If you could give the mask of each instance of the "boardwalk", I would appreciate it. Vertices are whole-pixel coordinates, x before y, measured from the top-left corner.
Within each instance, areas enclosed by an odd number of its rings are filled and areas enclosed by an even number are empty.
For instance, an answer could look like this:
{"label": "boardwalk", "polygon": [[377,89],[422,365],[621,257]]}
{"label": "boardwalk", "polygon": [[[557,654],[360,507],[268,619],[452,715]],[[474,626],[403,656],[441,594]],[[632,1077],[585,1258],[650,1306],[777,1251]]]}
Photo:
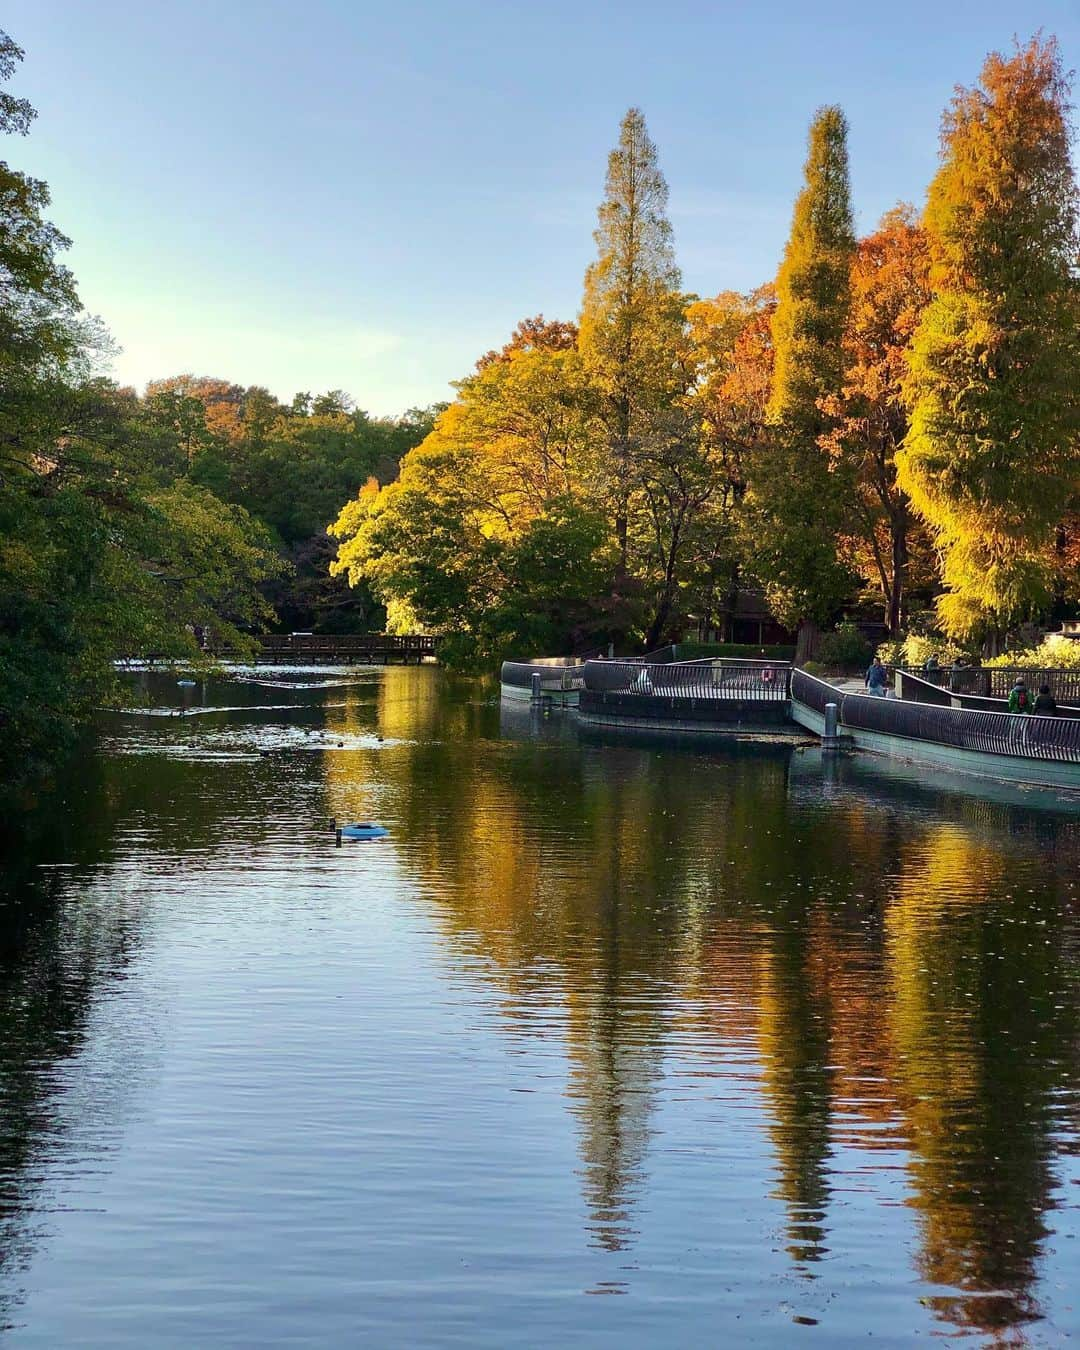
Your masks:
{"label": "boardwalk", "polygon": [[[361,664],[409,664],[435,660],[437,652],[438,638],[427,635],[395,635],[374,633],[342,635],[303,634],[296,633],[287,635],[264,635],[258,638],[259,649],[255,659],[257,664],[312,663],[340,665]],[[227,658],[230,654],[227,649],[216,649],[215,654]]]}

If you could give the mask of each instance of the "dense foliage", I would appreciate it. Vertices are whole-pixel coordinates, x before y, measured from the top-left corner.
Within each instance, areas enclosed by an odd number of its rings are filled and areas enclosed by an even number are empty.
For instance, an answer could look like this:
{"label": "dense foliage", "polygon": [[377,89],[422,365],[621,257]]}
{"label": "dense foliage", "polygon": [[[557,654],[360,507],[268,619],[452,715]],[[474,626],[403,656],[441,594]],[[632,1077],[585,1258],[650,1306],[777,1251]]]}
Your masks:
{"label": "dense foliage", "polygon": [[[682,293],[667,210],[667,188],[640,110],[628,111],[612,155],[577,327],[528,319],[503,351],[484,357],[424,445],[406,455],[398,482],[365,489],[338,517],[338,570],[387,601],[392,621],[453,634],[449,656],[490,658],[498,652],[594,646],[609,640],[652,647],[685,635],[734,637],[741,600],[756,595],[808,655],[822,626],[875,619],[899,642],[910,616],[936,607],[942,630],[927,640],[993,644],[1013,619],[1072,608],[1078,599],[1078,368],[1075,187],[1068,157],[1067,84],[1054,42],[1037,39],[1008,56],[989,56],[978,88],[959,91],[943,122],[942,162],[923,215],[899,205],[863,240],[856,239],[850,195],[846,119],[838,107],[823,107],[811,122],[804,182],[775,284],[705,300]],[[541,538],[572,574],[520,564],[518,552]]]}
{"label": "dense foliage", "polygon": [[[345,632],[382,625],[445,634],[444,659],[466,665],[498,656],[700,640],[798,639],[802,658],[818,643],[862,657],[868,623],[876,621],[895,647],[995,648],[1014,622],[1074,612],[1080,594],[1080,356],[1075,185],[1069,158],[1068,85],[1054,41],[1038,39],[987,61],[977,88],[959,90],[943,121],[941,163],[922,214],[900,205],[861,241],[854,234],[845,114],[825,106],[811,120],[805,173],[777,277],[750,292],[703,298],[683,292],[658,156],[639,109],[627,112],[611,156],[577,323],[529,318],[458,383],[453,404],[388,420],[367,416],[341,390],[282,402],[266,389],[188,373],[152,382],[141,396],[100,376],[109,340],[82,311],[44,184],[0,162],[0,753],[5,771],[47,757],[87,712],[112,695],[113,658],[152,651],[195,660],[202,630],[236,644],[263,625]],[[27,102],[0,92],[0,132],[24,136],[34,115]],[[9,77],[23,53],[0,36],[0,77]],[[911,621],[933,611],[937,631]]]}
{"label": "dense foliage", "polygon": [[[379,423],[353,410],[342,395],[302,396],[286,409],[261,389],[243,390],[220,380],[173,379],[150,386],[144,398],[117,386],[98,373],[109,344],[99,325],[83,314],[73,277],[60,260],[69,241],[47,218],[47,185],[0,161],[0,784],[12,785],[52,762],[92,710],[119,696],[114,659],[156,653],[184,660],[201,659],[201,633],[243,649],[251,632],[275,620],[275,606],[310,623],[343,609],[363,620],[364,608],[328,576],[331,547],[325,528],[343,502],[373,474],[393,477],[399,459],[431,426],[425,413]],[[0,90],[0,133],[25,136],[35,115],[28,103]],[[24,54],[10,38],[0,33],[0,79],[10,78]]]}
{"label": "dense foliage", "polygon": [[995,54],[985,63],[980,88],[959,90],[943,122],[941,167],[931,186],[925,216],[932,294],[908,352],[912,426],[897,462],[901,485],[931,529],[942,555],[944,589],[937,604],[946,629],[957,635],[1005,625],[1043,607],[1052,592],[1060,527],[1080,486],[1080,344],[1078,330],[1076,187],[1069,155],[1067,84],[1055,42],[1035,40],[1009,60]]}
{"label": "dense foliage", "polygon": [[836,424],[827,401],[843,383],[845,364],[844,338],[850,309],[850,274],[855,248],[848,167],[846,118],[838,107],[821,108],[811,123],[804,187],[796,200],[790,237],[777,278],[777,304],[772,320],[774,370],[767,410],[770,433],[748,463],[748,519],[756,574],[762,580],[773,612],[789,627],[799,627],[805,655],[810,626],[826,621],[851,588],[851,579],[839,556],[839,536],[849,506],[850,484],[841,462],[829,455],[825,440]]}

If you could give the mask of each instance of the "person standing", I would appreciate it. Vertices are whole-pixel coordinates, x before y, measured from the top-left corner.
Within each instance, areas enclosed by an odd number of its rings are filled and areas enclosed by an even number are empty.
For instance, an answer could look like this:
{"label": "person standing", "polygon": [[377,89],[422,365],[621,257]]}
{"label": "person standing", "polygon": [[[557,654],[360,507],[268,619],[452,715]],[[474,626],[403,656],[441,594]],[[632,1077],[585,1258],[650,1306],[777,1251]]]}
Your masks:
{"label": "person standing", "polygon": [[1042,684],[1034,701],[1033,710],[1035,714],[1051,715],[1057,712],[1058,706],[1051,692],[1048,684]]}
{"label": "person standing", "polygon": [[1032,711],[1033,701],[1022,677],[1018,677],[1008,697],[1008,709],[1010,713],[1028,714]]}
{"label": "person standing", "polygon": [[887,697],[888,673],[880,658],[875,656],[874,660],[867,672],[865,679],[866,688],[871,695],[882,697]]}

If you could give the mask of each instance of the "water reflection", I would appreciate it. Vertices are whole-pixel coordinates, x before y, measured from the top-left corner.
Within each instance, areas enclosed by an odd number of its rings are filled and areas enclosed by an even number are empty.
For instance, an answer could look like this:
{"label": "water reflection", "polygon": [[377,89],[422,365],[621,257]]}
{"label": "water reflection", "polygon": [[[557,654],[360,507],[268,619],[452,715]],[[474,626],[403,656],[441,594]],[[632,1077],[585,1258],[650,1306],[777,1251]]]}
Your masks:
{"label": "water reflection", "polygon": [[[871,1268],[894,1300],[910,1299],[906,1325],[1011,1339],[1042,1316],[1065,1316],[1045,1277],[1049,1237],[1067,1215],[1077,1140],[1080,813],[1029,798],[947,787],[865,760],[829,764],[791,744],[726,747],[579,737],[569,717],[500,706],[494,686],[412,667],[301,688],[211,684],[178,692],[151,678],[145,685],[152,707],[189,706],[186,716],[115,720],[64,816],[63,832],[21,845],[8,877],[0,962],[0,1279],[33,1262],[43,1169],[57,1121],[50,1094],[57,1064],[92,1042],[91,1011],[139,960],[154,902],[146,875],[187,879],[194,905],[221,906],[222,878],[241,870],[248,888],[309,885],[328,817],[376,817],[392,830],[376,858],[409,907],[431,915],[451,978],[494,997],[500,1037],[531,1065],[530,1092],[557,1073],[576,1136],[582,1221],[592,1250],[612,1263],[602,1288],[633,1291],[632,1268],[664,1221],[664,1197],[706,1180],[709,1206],[752,1224],[761,1251],[723,1248],[735,1277],[748,1279],[771,1245],[803,1289]],[[305,947],[294,978],[315,980],[328,958],[298,913],[289,939]],[[432,1034],[422,1008],[400,1011],[420,1044]],[[513,1129],[512,1115],[481,1128]]]}
{"label": "water reflection", "polygon": [[[774,1185],[787,1213],[784,1244],[796,1268],[810,1274],[830,1251],[834,1187],[902,1164],[918,1226],[917,1272],[930,1288],[923,1300],[945,1324],[992,1333],[1039,1318],[1038,1264],[1057,1193],[1061,1132],[1075,1127],[1077,925],[1072,907],[1080,828],[1073,814],[1042,814],[1024,801],[986,800],[975,784],[956,794],[864,766],[839,766],[823,779],[820,757],[787,747],[726,751],[568,743],[567,720],[504,707],[498,730],[519,743],[513,754],[495,741],[494,717],[482,704],[409,703],[396,689],[379,708],[385,725],[408,731],[445,738],[437,760],[423,752],[368,765],[392,800],[408,841],[403,850],[456,941],[489,959],[491,978],[529,1004],[528,973],[543,972],[543,998],[564,1004],[569,1106],[579,1122],[583,1190],[594,1240],[613,1250],[632,1244],[666,1061],[688,1053],[743,1071],[749,1054],[774,1156]],[[348,801],[355,780],[349,767],[329,765],[331,794]],[[477,765],[476,737],[493,737]],[[896,1203],[887,1183],[881,1203]]]}

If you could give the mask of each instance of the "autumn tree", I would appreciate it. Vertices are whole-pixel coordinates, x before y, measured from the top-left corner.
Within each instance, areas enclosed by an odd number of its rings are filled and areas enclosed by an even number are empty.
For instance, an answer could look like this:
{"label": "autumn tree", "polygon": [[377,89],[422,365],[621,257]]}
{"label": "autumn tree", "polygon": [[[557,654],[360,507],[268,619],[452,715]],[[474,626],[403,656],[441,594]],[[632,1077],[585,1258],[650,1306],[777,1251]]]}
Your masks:
{"label": "autumn tree", "polygon": [[842,385],[845,363],[843,342],[850,303],[850,271],[855,245],[849,182],[846,119],[839,107],[825,107],[815,115],[810,128],[804,187],[796,200],[791,231],[777,279],[777,304],[772,321],[774,372],[767,413],[771,429],[768,445],[748,463],[747,552],[777,619],[800,632],[800,655],[807,655],[816,625],[826,620],[849,589],[849,574],[838,558],[838,538],[846,507],[846,489],[823,442],[835,424],[823,405]]}
{"label": "autumn tree", "polygon": [[686,375],[678,360],[683,343],[684,309],[667,211],[668,190],[640,109],[631,108],[622,120],[618,147],[609,154],[605,198],[599,209],[595,236],[599,256],[586,273],[580,324],[579,347],[587,377],[597,393],[599,418],[606,443],[609,491],[622,573],[627,570],[629,555],[629,517],[636,459],[658,415],[665,414],[685,387]]}
{"label": "autumn tree", "polygon": [[575,347],[578,335],[577,324],[559,320],[548,321],[540,314],[520,321],[508,341],[500,349],[492,349],[479,358],[476,364],[476,373],[482,373],[486,367],[496,362],[508,363],[515,353],[542,350],[553,352],[570,350]]}
{"label": "autumn tree", "polygon": [[398,479],[381,489],[373,482],[344,507],[332,530],[339,543],[333,572],[371,586],[393,615],[451,635],[448,657],[466,663],[505,652],[576,647],[610,616],[610,587],[615,565],[611,526],[597,503],[595,458],[589,443],[589,401],[576,352],[567,343],[568,325],[526,320],[503,349],[481,358],[474,373],[458,383],[458,398],[440,416],[430,435],[404,457]]}
{"label": "autumn tree", "polygon": [[926,237],[912,208],[903,205],[886,214],[875,231],[860,241],[851,271],[851,304],[844,344],[847,367],[842,390],[823,402],[835,424],[825,440],[836,462],[844,463],[853,485],[851,538],[859,570],[877,578],[888,632],[897,633],[902,621],[911,541],[915,527],[908,498],[897,483],[895,457],[909,429],[903,388],[907,373],[907,349],[929,299],[929,259]]}
{"label": "autumn tree", "polygon": [[768,432],[766,414],[772,378],[772,316],[775,309],[775,289],[769,284],[747,294],[723,292],[715,298],[693,302],[687,311],[694,382],[689,398],[697,405],[703,441],[716,487],[709,504],[709,521],[701,537],[703,547],[695,569],[695,601],[707,628],[715,615],[733,615],[743,569],[738,526],[747,485],[748,462],[763,450]]}
{"label": "autumn tree", "polygon": [[897,460],[899,481],[930,528],[942,555],[945,592],[937,601],[943,626],[952,636],[992,635],[1045,600],[1053,571],[1055,533],[1080,478],[1080,347],[1078,343],[1076,187],[1069,156],[1068,82],[1055,41],[1036,38],[1008,57],[995,53],[986,60],[978,86],[958,90],[943,119],[940,167],[931,185],[924,217],[934,297],[917,328],[909,357],[910,430]]}

